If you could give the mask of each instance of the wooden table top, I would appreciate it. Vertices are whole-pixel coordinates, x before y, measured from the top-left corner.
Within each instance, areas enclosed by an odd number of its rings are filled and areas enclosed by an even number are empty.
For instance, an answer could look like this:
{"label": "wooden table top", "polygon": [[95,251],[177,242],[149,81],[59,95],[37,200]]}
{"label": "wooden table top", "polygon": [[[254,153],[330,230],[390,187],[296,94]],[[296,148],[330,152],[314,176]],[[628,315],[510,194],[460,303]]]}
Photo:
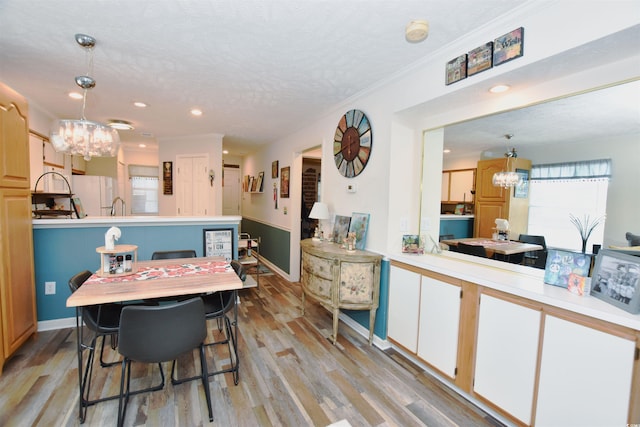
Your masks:
{"label": "wooden table top", "polygon": [[483,246],[494,253],[498,253],[504,255],[509,255],[532,251],[542,250],[544,249],[541,245],[518,242],[516,241],[494,240],[486,238],[464,238],[460,239],[449,239],[443,240],[440,242],[452,246],[457,246],[457,244],[461,242],[466,244]]}
{"label": "wooden table top", "polygon": [[138,272],[131,275],[115,277],[101,277],[95,273],[67,299],[66,306],[72,307],[156,298],[206,293],[219,291],[241,289],[243,284],[231,266],[222,257],[211,257],[207,258],[193,258],[144,261],[138,262]]}

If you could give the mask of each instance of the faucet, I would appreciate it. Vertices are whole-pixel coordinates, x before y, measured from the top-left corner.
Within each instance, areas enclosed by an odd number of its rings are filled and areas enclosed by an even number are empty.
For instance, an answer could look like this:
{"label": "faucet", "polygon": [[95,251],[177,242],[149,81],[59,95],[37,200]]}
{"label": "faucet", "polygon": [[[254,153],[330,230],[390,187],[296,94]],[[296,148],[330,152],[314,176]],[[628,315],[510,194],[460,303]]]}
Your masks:
{"label": "faucet", "polygon": [[120,197],[119,196],[114,198],[111,206],[111,210],[110,214],[111,216],[115,216],[115,207],[118,200],[121,202],[121,215],[124,216],[126,215],[126,204],[124,200]]}

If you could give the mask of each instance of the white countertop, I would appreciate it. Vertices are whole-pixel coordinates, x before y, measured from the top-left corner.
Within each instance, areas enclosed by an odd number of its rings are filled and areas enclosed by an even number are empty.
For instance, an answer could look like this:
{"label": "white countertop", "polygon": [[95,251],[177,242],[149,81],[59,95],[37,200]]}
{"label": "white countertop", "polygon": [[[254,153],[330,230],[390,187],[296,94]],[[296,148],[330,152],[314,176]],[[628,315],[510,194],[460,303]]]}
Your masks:
{"label": "white countertop", "polygon": [[96,217],[87,217],[80,219],[58,218],[60,219],[32,219],[33,229],[46,228],[85,228],[111,226],[148,226],[171,225],[202,225],[225,224],[239,224],[242,219],[242,216],[100,216]]}
{"label": "white countertop", "polygon": [[475,215],[471,214],[462,215],[450,214],[441,214],[440,217],[441,220],[460,220],[473,219]]}
{"label": "white countertop", "polygon": [[468,256],[457,253],[445,251],[441,254],[412,255],[406,254],[392,254],[390,259],[481,285],[486,287],[545,304],[640,331],[640,314],[634,315],[594,297],[588,296],[579,296],[570,292],[565,288],[544,284],[544,270],[487,259],[481,259],[475,260]]}

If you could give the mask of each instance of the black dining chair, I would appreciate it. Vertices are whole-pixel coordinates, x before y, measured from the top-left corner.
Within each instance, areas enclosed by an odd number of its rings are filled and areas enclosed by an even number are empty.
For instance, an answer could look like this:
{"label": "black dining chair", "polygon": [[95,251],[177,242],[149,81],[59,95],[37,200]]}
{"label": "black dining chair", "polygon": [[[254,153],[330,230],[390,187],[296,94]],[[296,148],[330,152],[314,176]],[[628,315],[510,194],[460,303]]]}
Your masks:
{"label": "black dining chair", "polygon": [[156,363],[160,366],[161,382],[158,388],[164,388],[165,378],[162,369],[162,362],[172,361],[171,378],[172,384],[179,384],[187,380],[173,381],[177,357],[198,347],[200,355],[201,375],[192,378],[201,379],[205,394],[210,422],[213,421],[211,398],[208,380],[207,366],[203,342],[207,335],[207,331],[204,304],[201,298],[196,297],[188,300],[165,305],[153,306],[128,306],[122,309],[120,320],[120,333],[118,350],[123,357],[118,412],[118,426],[123,426],[128,402],[131,393],[130,388],[131,366],[132,362]]}
{"label": "black dining chair", "polygon": [[472,245],[459,242],[457,245],[457,252],[475,256],[483,257],[487,257],[486,249],[480,245]]}
{"label": "black dining chair", "polygon": [[536,268],[544,269],[546,265],[547,251],[545,237],[540,235],[533,235],[521,234],[519,237],[519,241],[523,243],[537,244],[543,247],[543,250],[525,252],[522,264],[532,266]]}

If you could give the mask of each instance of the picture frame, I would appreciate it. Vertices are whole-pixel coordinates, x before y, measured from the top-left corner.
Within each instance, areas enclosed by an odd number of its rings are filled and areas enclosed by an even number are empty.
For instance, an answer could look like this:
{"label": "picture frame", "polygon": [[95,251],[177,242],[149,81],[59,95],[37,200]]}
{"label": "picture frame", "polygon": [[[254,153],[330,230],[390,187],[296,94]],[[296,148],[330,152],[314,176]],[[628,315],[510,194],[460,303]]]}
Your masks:
{"label": "picture frame", "polygon": [[633,314],[640,314],[640,256],[631,255],[608,249],[602,249],[597,255],[592,277],[591,296],[595,297]]}
{"label": "picture frame", "polygon": [[457,215],[464,215],[465,211],[465,204],[459,203],[461,204],[456,204],[454,211],[454,214]]}
{"label": "picture frame", "polygon": [[77,219],[81,219],[87,216],[82,205],[81,201],[79,197],[71,197],[71,202],[73,206],[73,210],[75,211],[76,217]]}
{"label": "picture frame", "polygon": [[173,195],[173,184],[172,165],[173,161],[163,161],[163,195]]}
{"label": "picture frame", "polygon": [[344,240],[347,236],[350,227],[351,217],[339,215],[336,215],[335,218],[333,232],[333,241],[338,244],[343,244]]}
{"label": "picture frame", "polygon": [[286,167],[281,168],[280,187],[280,197],[283,198],[289,198],[289,194],[290,172],[290,167],[288,166]]}
{"label": "picture frame", "polygon": [[403,235],[402,240],[402,253],[417,254],[424,254],[424,246],[421,241],[419,235]]}
{"label": "picture frame", "polygon": [[369,220],[371,215],[367,213],[361,213],[353,212],[351,218],[349,228],[349,232],[356,232],[356,249],[364,250],[366,245],[366,240]]}
{"label": "picture frame", "polygon": [[551,285],[568,288],[570,280],[574,282],[577,280],[588,277],[591,264],[591,255],[578,252],[550,249],[548,251],[544,276],[544,283]]}
{"label": "picture frame", "polygon": [[467,54],[464,54],[446,63],[446,86],[456,82],[466,78],[467,76]]}
{"label": "picture frame", "polygon": [[497,66],[517,58],[523,56],[524,40],[524,28],[520,27],[495,39],[493,43],[493,66]]}
{"label": "picture frame", "polygon": [[223,229],[203,229],[203,253],[205,257],[224,257],[225,261],[229,262],[233,259],[235,248],[233,236],[233,228]]}
{"label": "picture frame", "polygon": [[272,178],[278,178],[279,166],[279,161],[277,160],[272,162]]}
{"label": "picture frame", "polygon": [[529,180],[529,170],[525,169],[516,169],[515,172],[521,176],[522,180],[520,184],[514,186],[514,198],[528,198]]}
{"label": "picture frame", "polygon": [[467,57],[467,76],[470,76],[492,68],[493,64],[493,42],[487,42],[487,43],[468,52]]}

